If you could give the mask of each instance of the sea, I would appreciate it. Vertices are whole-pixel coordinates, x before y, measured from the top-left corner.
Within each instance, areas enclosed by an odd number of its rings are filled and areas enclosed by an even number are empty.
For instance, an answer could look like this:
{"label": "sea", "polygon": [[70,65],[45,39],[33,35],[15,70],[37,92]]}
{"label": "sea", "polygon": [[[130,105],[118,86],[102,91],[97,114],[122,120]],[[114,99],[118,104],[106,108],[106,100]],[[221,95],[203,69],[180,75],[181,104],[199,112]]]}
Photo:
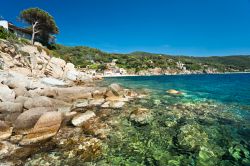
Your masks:
{"label": "sea", "polygon": [[[193,166],[232,166],[237,165],[250,166],[250,74],[238,74],[184,75],[158,76],[142,76],[105,78],[103,84],[117,83],[126,88],[133,89],[147,94],[147,96],[130,102],[124,111],[128,113],[120,117],[118,125],[115,127],[106,144],[106,150],[104,156],[98,163],[102,165],[106,163],[113,165],[130,165],[134,166],[141,165],[146,165]],[[147,123],[141,124],[131,121],[129,114],[139,108],[148,109],[150,113]],[[179,95],[173,95],[166,93],[170,89],[174,89],[183,93]]]}

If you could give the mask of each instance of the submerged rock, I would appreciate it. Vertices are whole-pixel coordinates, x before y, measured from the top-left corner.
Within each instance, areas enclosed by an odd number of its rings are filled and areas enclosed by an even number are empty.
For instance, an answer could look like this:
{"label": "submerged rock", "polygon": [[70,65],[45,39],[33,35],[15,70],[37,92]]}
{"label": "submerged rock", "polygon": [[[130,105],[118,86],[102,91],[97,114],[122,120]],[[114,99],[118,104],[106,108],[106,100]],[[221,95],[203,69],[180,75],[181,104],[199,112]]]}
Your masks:
{"label": "submerged rock", "polygon": [[151,111],[145,108],[140,108],[132,112],[130,116],[130,120],[136,123],[143,125],[147,124],[152,120],[152,116]]}
{"label": "submerged rock", "polygon": [[94,117],[96,116],[94,112],[92,111],[87,111],[84,113],[79,114],[72,119],[72,124],[75,126],[81,126],[87,121],[93,117]]}
{"label": "submerged rock", "polygon": [[198,126],[200,125],[193,124],[195,125],[190,124],[186,124],[188,125],[185,125],[180,128],[180,132],[177,137],[178,139],[178,143],[182,148],[190,150],[196,150],[201,146],[207,144],[208,140],[208,135]]}
{"label": "submerged rock", "polygon": [[165,91],[169,94],[174,95],[181,95],[183,93],[174,89],[169,89],[171,90]]}

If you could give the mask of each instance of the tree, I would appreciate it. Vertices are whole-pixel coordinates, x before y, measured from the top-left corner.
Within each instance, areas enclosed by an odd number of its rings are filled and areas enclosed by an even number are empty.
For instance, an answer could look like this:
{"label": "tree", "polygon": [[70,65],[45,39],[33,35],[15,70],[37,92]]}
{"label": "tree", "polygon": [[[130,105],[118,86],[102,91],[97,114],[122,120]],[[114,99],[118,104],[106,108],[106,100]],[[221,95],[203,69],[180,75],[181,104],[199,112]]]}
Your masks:
{"label": "tree", "polygon": [[50,35],[57,34],[59,33],[59,30],[57,26],[56,25],[54,18],[47,12],[38,8],[31,8],[21,11],[20,16],[21,20],[31,25],[32,31],[32,38],[31,40],[33,45],[36,35],[43,41],[41,42],[43,42],[47,44],[49,40]]}

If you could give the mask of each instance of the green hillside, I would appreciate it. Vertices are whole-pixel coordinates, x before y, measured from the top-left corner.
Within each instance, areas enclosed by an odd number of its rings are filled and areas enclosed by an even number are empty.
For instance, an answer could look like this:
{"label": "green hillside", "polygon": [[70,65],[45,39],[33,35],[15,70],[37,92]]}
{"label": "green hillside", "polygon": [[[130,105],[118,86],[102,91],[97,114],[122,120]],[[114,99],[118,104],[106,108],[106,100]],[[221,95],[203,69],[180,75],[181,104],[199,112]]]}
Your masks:
{"label": "green hillside", "polygon": [[176,62],[180,62],[184,64],[188,70],[202,70],[206,68],[211,67],[218,69],[220,71],[244,71],[250,69],[250,56],[225,56],[217,57],[219,56],[205,57],[201,57],[179,56],[174,56],[162,54],[156,54],[144,52],[134,52],[129,54],[125,54],[107,53],[97,49],[83,46],[70,47],[57,44],[51,48],[51,52],[53,56],[59,57],[78,66],[83,68],[87,66],[91,68],[102,70],[105,69],[105,64],[110,63],[113,59],[117,59],[117,64],[118,66],[129,70],[133,70],[137,72],[141,70],[159,67],[163,69],[177,69]]}

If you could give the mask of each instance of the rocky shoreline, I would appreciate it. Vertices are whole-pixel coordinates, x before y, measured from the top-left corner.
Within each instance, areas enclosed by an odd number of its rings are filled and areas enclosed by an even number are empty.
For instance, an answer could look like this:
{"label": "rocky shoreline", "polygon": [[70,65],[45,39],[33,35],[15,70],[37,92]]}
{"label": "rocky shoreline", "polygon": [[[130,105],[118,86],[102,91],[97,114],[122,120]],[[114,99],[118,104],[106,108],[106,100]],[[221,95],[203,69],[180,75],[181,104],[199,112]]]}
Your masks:
{"label": "rocky shoreline", "polygon": [[47,53],[45,47],[26,45],[0,40],[0,60],[1,64],[0,77],[0,155],[1,165],[26,165],[27,159],[33,155],[39,153],[57,148],[61,148],[70,155],[73,153],[81,153],[80,158],[84,161],[88,161],[97,157],[100,152],[100,148],[101,140],[106,138],[108,133],[113,126],[104,119],[112,112],[119,110],[129,101],[134,99],[140,95],[132,90],[122,88],[119,84],[112,84],[107,87],[102,87],[95,85],[101,77],[92,77],[76,70],[73,64],[67,63],[62,59],[51,57]]}

